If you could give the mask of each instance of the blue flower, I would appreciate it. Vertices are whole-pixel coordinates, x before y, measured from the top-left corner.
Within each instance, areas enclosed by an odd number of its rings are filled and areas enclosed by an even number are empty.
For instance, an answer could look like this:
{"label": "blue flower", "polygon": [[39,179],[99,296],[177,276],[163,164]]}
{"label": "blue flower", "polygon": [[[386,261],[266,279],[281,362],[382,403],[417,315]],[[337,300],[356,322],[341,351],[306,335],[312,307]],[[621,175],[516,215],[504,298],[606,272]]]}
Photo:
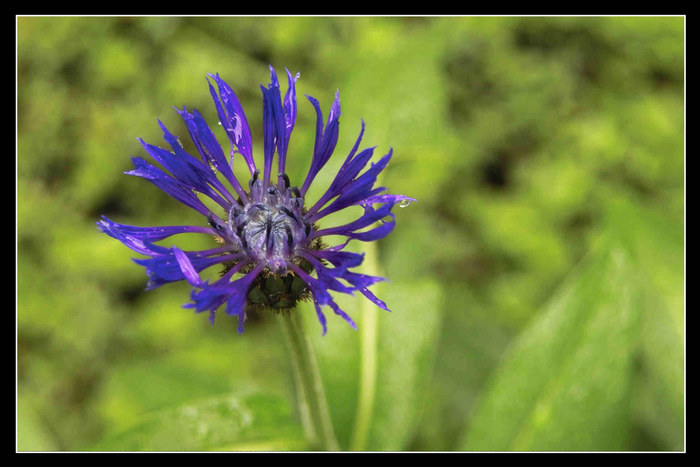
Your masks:
{"label": "blue flower", "polygon": [[[330,291],[353,294],[356,290],[385,311],[388,307],[369,290],[370,285],[385,279],[349,271],[362,263],[364,255],[343,250],[350,240],[373,241],[387,236],[395,226],[394,205],[410,203],[413,199],[405,196],[385,194],[385,187],[374,187],[378,176],[392,157],[391,151],[361,173],[373,156],[374,147],[358,151],[364,130],[364,121],[359,137],[326,192],[310,208],[305,205],[306,192],[331,156],[338,140],[340,104],[337,92],[325,124],[318,100],[307,96],[316,112],[316,136],[310,168],[300,188],[292,186],[285,172],[288,146],[297,115],[296,84],[299,74],[293,76],[287,69],[288,87],[283,99],[275,70],[270,66],[271,84],[262,88],[264,165],[262,173],[253,160],[251,131],[241,104],[227,83],[217,75],[209,75],[216,87],[207,79],[220,122],[231,144],[228,157],[199,111],[176,110],[184,121],[201,159],[186,152],[177,138],[159,123],[171,151],[140,141],[145,150],[162,168],[156,166],[139,157],[132,158],[134,169],[125,173],[147,179],[170,196],[200,213],[207,220],[199,226],[140,227],[116,223],[105,217],[97,223],[100,230],[147,258],[133,260],[144,267],[149,277],[148,290],[172,282],[186,280],[192,287],[191,302],[184,306],[199,312],[208,311],[212,325],[217,310],[223,306],[226,313],[238,318],[238,333],[242,332],[247,312],[258,310],[290,311],[301,300],[312,299],[325,335],[327,322],[321,308],[328,306],[356,329],[355,323],[334,301]],[[218,246],[202,251],[184,251],[176,247],[167,248],[156,243],[175,234],[206,234],[214,237]],[[335,227],[319,228],[319,222],[328,215],[356,205],[364,208],[364,214],[355,221]],[[240,157],[244,159],[251,176],[247,189],[235,177],[231,165]],[[223,265],[221,277],[212,282],[201,280],[200,271],[216,265]],[[328,246],[323,241],[328,236],[347,237],[344,243]],[[212,211],[201,199],[206,196],[217,209]],[[273,167],[276,152],[278,167]]]}

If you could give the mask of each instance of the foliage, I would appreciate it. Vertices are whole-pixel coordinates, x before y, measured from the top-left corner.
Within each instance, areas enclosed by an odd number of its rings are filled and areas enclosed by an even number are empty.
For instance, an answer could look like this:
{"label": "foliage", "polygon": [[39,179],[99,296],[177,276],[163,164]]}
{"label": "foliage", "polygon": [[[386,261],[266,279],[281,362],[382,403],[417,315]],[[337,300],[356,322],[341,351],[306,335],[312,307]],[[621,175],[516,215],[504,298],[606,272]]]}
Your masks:
{"label": "foliage", "polygon": [[[211,124],[216,117],[205,82],[206,73],[219,73],[236,91],[252,123],[261,121],[260,83],[266,82],[268,64],[301,72],[297,93],[316,96],[326,109],[339,89],[343,113],[337,153],[317,178],[316,191],[326,186],[353,144],[364,118],[366,144],[395,154],[381,185],[419,200],[398,212],[395,232],[380,243],[373,262],[390,281],[377,287],[391,314],[349,298],[341,304],[359,324],[359,332],[332,316],[324,338],[310,306],[301,307],[318,356],[334,424],[342,449],[389,450],[684,450],[685,396],[685,297],[684,18],[290,17],[18,17],[17,22],[17,450],[306,450],[294,404],[294,391],[283,336],[274,315],[253,315],[243,336],[236,335],[234,320],[219,319],[214,327],[182,306],[189,294],[185,283],[145,292],[146,277],[123,246],[96,231],[95,222],[102,213],[119,222],[138,225],[173,225],[197,222],[199,217],[143,181],[123,175],[133,155],[144,155],[136,137],[160,145],[159,118],[188,146],[187,131],[171,106],[197,108]],[[289,177],[296,181],[309,169],[316,115],[302,100],[289,154]],[[370,355],[375,366],[368,420],[357,419],[360,378]],[[262,147],[261,125],[252,125],[257,155]]]}

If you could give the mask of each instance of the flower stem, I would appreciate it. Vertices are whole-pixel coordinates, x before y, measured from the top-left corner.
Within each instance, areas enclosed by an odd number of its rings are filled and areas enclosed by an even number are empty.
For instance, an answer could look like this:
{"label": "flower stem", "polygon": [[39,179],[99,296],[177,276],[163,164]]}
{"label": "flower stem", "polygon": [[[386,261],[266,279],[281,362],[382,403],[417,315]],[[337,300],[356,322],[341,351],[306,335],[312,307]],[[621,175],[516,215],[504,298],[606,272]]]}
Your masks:
{"label": "flower stem", "polygon": [[[362,300],[362,319],[360,329],[360,348],[361,360],[358,405],[353,435],[351,445],[351,449],[355,451],[365,450],[369,434],[375,397],[377,370],[377,344],[378,318],[376,309],[369,300]],[[364,272],[373,275],[378,275],[378,265],[376,259],[376,245],[368,244],[365,251],[365,257]]]}
{"label": "flower stem", "polygon": [[297,396],[302,423],[313,448],[317,448],[330,451],[335,451],[339,449],[332,424],[318,366],[312,344],[304,329],[301,313],[297,309],[287,313],[281,313],[280,320],[286,338],[294,372],[294,377],[297,388]]}

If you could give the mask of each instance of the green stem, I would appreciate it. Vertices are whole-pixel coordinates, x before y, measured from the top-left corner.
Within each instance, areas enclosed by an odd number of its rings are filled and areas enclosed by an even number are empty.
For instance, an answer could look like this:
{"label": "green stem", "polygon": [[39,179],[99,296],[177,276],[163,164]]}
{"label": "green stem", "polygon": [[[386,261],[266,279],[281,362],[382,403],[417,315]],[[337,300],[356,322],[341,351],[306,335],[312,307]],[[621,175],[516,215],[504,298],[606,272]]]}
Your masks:
{"label": "green stem", "polygon": [[286,338],[294,372],[299,408],[303,426],[314,448],[318,448],[330,451],[338,451],[338,445],[334,432],[319,370],[312,344],[304,329],[301,313],[297,309],[287,313],[282,313],[280,319]]}
{"label": "green stem", "polygon": [[[378,317],[377,310],[369,300],[362,300],[362,315],[360,329],[360,344],[361,362],[358,404],[354,431],[350,449],[360,452],[366,448],[374,406],[377,374],[377,341]],[[378,275],[378,265],[376,259],[376,245],[368,244],[365,250],[365,259],[364,272],[371,275]]]}

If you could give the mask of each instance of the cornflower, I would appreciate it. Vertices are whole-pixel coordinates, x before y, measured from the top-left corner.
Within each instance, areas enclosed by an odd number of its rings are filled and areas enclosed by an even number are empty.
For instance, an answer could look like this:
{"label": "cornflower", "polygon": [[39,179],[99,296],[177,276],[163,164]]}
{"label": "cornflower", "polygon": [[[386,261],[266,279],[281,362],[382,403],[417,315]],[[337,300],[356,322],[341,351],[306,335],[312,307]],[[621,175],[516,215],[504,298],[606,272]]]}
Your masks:
{"label": "cornflower", "polygon": [[[404,206],[414,200],[406,196],[385,194],[386,188],[375,186],[378,175],[384,170],[392,156],[392,150],[362,173],[372,157],[375,147],[358,151],[364,130],[364,121],[357,140],[325,193],[310,208],[305,205],[306,195],[316,176],[332,155],[338,140],[340,109],[339,92],[335,97],[325,124],[319,102],[307,95],[316,113],[316,134],[310,168],[300,187],[293,186],[285,171],[290,138],[297,116],[296,82],[300,74],[292,75],[287,69],[288,87],[283,99],[276,71],[270,66],[270,85],[261,87],[263,100],[263,171],[257,167],[253,157],[251,131],[241,104],[229,85],[217,74],[206,78],[221,124],[232,146],[228,157],[198,110],[175,109],[183,119],[200,158],[186,152],[178,139],[159,121],[169,150],[139,140],[148,155],[163,168],[156,167],[140,157],[131,158],[135,168],[125,173],[146,179],[175,199],[198,212],[207,220],[200,225],[144,227],[116,223],[104,216],[97,224],[100,230],[145,257],[133,260],[144,267],[149,277],[147,289],[154,289],[168,283],[185,280],[192,286],[191,302],[183,306],[199,312],[208,311],[212,326],[218,309],[224,306],[226,314],[238,317],[238,332],[242,333],[248,312],[268,309],[278,312],[291,312],[300,300],[312,299],[325,335],[328,326],[322,308],[328,306],[357,330],[353,319],[336,304],[330,291],[351,294],[359,292],[383,310],[388,306],[368,289],[385,278],[349,271],[362,263],[365,255],[344,250],[350,240],[369,242],[385,238],[395,227],[394,205]],[[175,246],[169,248],[155,243],[175,235],[192,233],[212,235],[217,243],[215,247],[200,251],[184,251]],[[352,206],[361,206],[365,211],[358,219],[344,225],[321,228],[318,223],[327,216]],[[233,173],[233,162],[243,157],[251,176],[246,190]],[[212,282],[201,279],[200,272],[215,265],[223,265],[221,276]],[[331,236],[345,237],[347,241],[328,247],[323,240]],[[215,209],[208,208],[199,196],[206,196]]]}

